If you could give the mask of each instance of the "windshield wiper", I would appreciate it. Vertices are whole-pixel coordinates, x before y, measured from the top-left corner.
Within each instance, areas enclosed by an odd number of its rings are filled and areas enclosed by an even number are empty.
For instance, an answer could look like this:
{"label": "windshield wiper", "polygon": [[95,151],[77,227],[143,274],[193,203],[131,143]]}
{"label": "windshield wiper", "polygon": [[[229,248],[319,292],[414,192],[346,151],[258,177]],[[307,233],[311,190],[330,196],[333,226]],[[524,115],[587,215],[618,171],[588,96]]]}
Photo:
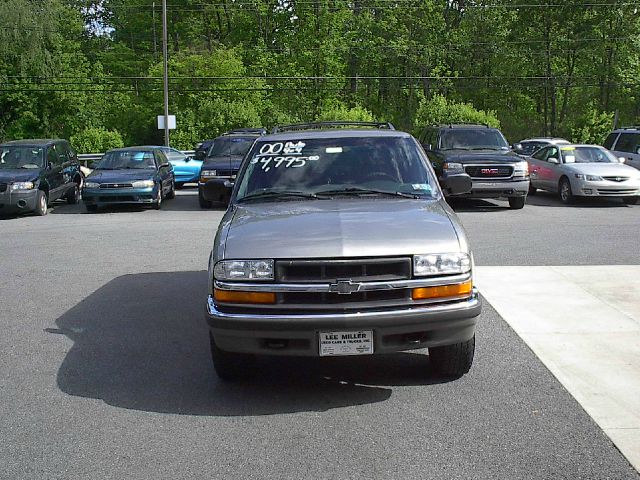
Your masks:
{"label": "windshield wiper", "polygon": [[371,194],[380,194],[400,197],[418,199],[422,197],[418,194],[415,194],[397,191],[392,191],[373,189],[364,188],[358,187],[347,187],[349,188],[330,190],[318,191],[317,194],[320,195],[348,195]]}
{"label": "windshield wiper", "polygon": [[295,197],[304,198],[315,199],[319,198],[317,194],[298,191],[286,191],[269,190],[245,196],[239,199],[238,202],[251,201],[249,200],[283,197]]}

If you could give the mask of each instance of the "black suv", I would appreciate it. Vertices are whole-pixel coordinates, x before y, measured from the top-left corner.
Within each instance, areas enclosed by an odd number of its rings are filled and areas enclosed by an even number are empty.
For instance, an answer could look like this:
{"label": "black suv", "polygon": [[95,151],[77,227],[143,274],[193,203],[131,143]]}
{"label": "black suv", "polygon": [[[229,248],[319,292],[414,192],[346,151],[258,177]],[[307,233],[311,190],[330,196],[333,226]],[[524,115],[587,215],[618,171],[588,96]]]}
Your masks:
{"label": "black suv", "polygon": [[201,208],[211,208],[213,202],[203,197],[203,190],[207,185],[216,184],[224,185],[228,188],[220,190],[224,192],[215,200],[228,203],[231,191],[231,185],[237,174],[242,160],[257,138],[267,133],[265,128],[245,128],[230,131],[214,139],[202,166],[198,184],[199,188],[199,203]]}
{"label": "black suv", "polygon": [[47,213],[49,204],[58,199],[66,199],[69,204],[76,204],[79,199],[82,176],[77,155],[66,140],[48,139],[44,140],[22,140],[8,142],[0,145],[0,214],[11,214],[33,212],[41,216]]}
{"label": "black suv", "polygon": [[419,133],[419,139],[435,169],[442,187],[448,197],[455,197],[449,192],[448,178],[465,172],[471,177],[473,184],[471,192],[454,196],[469,198],[507,198],[512,209],[520,209],[524,207],[529,187],[529,179],[528,164],[523,158],[512,151],[505,138],[499,130],[485,125],[463,124],[451,124],[426,127]]}

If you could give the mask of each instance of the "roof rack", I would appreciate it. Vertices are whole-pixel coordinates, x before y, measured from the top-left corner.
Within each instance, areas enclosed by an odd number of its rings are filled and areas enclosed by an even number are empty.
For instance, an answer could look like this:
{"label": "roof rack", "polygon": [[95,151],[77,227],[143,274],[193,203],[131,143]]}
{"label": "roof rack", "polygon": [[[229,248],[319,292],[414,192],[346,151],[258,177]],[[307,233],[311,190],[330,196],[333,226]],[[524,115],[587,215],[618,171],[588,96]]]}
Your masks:
{"label": "roof rack", "polygon": [[453,128],[457,126],[470,126],[481,127],[492,128],[487,124],[481,124],[474,122],[450,122],[439,126],[448,126],[449,128]]}
{"label": "roof rack", "polygon": [[640,126],[623,126],[625,127],[620,127],[619,130],[636,129],[640,129]]}
{"label": "roof rack", "polygon": [[223,135],[236,134],[257,134],[264,135],[267,133],[267,129],[262,127],[258,128],[241,128],[233,129],[224,133]]}
{"label": "roof rack", "polygon": [[395,130],[395,128],[390,122],[375,122],[353,121],[322,121],[320,122],[312,122],[277,126],[273,128],[271,132],[272,134],[284,132],[295,131],[336,128],[353,127],[366,127],[391,130]]}

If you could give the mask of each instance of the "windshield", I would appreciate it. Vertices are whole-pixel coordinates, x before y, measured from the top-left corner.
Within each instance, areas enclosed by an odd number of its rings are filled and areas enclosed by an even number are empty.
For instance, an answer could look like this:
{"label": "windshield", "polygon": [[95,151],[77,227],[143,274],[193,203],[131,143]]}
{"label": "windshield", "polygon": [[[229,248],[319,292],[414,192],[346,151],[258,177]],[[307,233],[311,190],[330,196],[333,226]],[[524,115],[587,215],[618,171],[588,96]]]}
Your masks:
{"label": "windshield", "polygon": [[142,151],[126,150],[124,151],[112,151],[106,153],[96,167],[97,170],[131,169],[155,169],[154,155],[152,151],[148,150]]}
{"label": "windshield", "polygon": [[608,151],[602,148],[594,147],[565,147],[561,148],[565,164],[566,163],[619,163],[618,159]]}
{"label": "windshield", "polygon": [[445,150],[452,149],[491,149],[496,150],[505,149],[509,149],[508,143],[500,131],[493,129],[486,128],[486,129],[477,128],[475,129],[447,129],[442,131],[441,138],[441,149]]}
{"label": "windshield", "polygon": [[170,148],[166,148],[166,147],[162,149],[165,154],[170,162],[184,161],[185,160],[187,156],[183,153],[180,151]]}
{"label": "windshield", "polygon": [[209,157],[222,156],[244,156],[250,149],[255,139],[254,137],[221,137],[214,140],[213,144],[209,151],[208,155]]}
{"label": "windshield", "polygon": [[43,148],[39,147],[21,146],[0,146],[0,168],[5,169],[20,169],[41,168],[43,164],[44,153]]}
{"label": "windshield", "polygon": [[255,143],[239,182],[237,200],[266,192],[295,192],[296,196],[321,194],[336,195],[341,193],[362,194],[386,192],[408,194],[418,196],[433,196],[437,190],[437,185],[414,141],[410,138],[376,137],[360,138],[314,139],[274,142],[264,141]]}

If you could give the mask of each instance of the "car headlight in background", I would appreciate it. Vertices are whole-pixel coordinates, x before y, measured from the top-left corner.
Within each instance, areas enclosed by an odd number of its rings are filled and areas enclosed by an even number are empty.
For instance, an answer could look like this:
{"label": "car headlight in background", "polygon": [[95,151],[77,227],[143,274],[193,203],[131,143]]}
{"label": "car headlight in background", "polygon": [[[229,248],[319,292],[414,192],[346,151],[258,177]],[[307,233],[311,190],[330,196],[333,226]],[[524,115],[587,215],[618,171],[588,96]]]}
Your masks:
{"label": "car headlight in background", "polygon": [[217,176],[217,170],[202,170],[200,176],[203,178],[212,178]]}
{"label": "car headlight in background", "polygon": [[529,167],[528,163],[525,161],[523,162],[519,162],[515,164],[514,171],[514,176],[519,177],[525,177],[529,175]]}
{"label": "car headlight in background", "polygon": [[150,188],[154,187],[155,183],[153,180],[139,180],[141,181],[136,181],[132,182],[132,187],[135,188]]}
{"label": "car headlight in background", "polygon": [[471,259],[469,254],[461,252],[455,253],[438,254],[420,255],[413,256],[413,270],[415,276],[425,276],[443,274],[461,274],[471,271]]}
{"label": "car headlight in background", "polygon": [[227,260],[216,263],[214,267],[214,278],[217,280],[274,280],[274,261],[269,258],[264,260]]}
{"label": "car headlight in background", "polygon": [[14,191],[31,190],[35,188],[35,186],[34,182],[16,182],[11,184],[11,190]]}
{"label": "car headlight in background", "polygon": [[584,180],[589,181],[603,181],[603,178],[599,176],[591,175],[579,174],[575,174],[575,178]]}
{"label": "car headlight in background", "polygon": [[100,183],[88,181],[85,181],[83,186],[85,187],[83,188],[90,188],[88,189],[95,188],[100,188]]}
{"label": "car headlight in background", "polygon": [[448,172],[451,171],[462,171],[463,167],[462,163],[454,162],[447,162],[443,164],[443,169]]}

